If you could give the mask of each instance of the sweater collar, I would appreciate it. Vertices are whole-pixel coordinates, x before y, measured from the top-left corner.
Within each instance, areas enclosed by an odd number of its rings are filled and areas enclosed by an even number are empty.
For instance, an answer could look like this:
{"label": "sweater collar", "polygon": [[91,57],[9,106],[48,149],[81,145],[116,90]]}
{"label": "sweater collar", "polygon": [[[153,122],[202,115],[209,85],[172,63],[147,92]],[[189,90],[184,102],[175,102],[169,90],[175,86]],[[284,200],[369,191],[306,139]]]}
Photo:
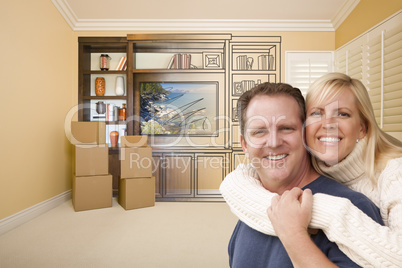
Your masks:
{"label": "sweater collar", "polygon": [[337,164],[332,166],[326,166],[324,162],[320,161],[319,160],[318,164],[322,171],[338,181],[347,185],[351,184],[355,180],[362,176],[364,173],[365,167],[363,159],[364,152],[366,147],[367,139],[365,138],[358,142],[353,150],[347,157]]}

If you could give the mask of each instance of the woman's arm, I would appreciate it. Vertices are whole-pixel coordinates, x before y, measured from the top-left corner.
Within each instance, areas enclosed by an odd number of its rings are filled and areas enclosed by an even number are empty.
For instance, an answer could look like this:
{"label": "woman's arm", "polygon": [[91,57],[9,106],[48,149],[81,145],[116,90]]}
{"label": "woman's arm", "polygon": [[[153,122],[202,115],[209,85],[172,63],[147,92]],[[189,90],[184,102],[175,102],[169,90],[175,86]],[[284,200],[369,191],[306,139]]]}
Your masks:
{"label": "woman's arm", "polygon": [[[323,230],[330,241],[336,242],[341,250],[351,259],[363,267],[402,267],[402,224],[400,218],[402,214],[402,199],[400,194],[393,197],[389,203],[389,227],[381,226],[356,207],[347,199],[317,193],[314,197],[312,220],[310,227]],[[276,235],[266,212],[271,205],[271,199],[276,195],[266,190],[256,178],[254,171],[248,166],[240,165],[237,169],[228,175],[222,183],[220,188],[222,195],[233,212],[242,221],[252,228],[265,234]],[[399,183],[402,179],[397,175],[391,188],[400,192],[402,187]]]}
{"label": "woman's arm", "polygon": [[226,202],[230,206],[231,210],[239,219],[250,227],[265,234],[276,236],[274,229],[266,214],[267,208],[271,206],[271,199],[278,194],[272,193],[265,189],[257,178],[256,174],[253,168],[249,165],[240,164],[236,169],[226,176],[220,186],[220,191]]}
{"label": "woman's arm", "polygon": [[402,267],[402,236],[397,231],[385,226],[380,225],[351,203],[348,199],[322,194],[315,194],[314,198],[312,220],[309,227],[313,228],[322,229],[330,241],[337,243],[338,247],[351,259],[363,267]]}

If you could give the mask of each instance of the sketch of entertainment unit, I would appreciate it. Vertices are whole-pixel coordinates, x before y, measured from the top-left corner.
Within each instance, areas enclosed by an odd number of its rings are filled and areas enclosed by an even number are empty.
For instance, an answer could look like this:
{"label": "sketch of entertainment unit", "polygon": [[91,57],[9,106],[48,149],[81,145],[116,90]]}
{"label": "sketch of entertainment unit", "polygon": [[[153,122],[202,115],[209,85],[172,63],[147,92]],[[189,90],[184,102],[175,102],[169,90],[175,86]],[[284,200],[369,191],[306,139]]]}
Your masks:
{"label": "sketch of entertainment unit", "polygon": [[[122,121],[118,119],[106,122],[109,131],[118,128],[124,129],[128,135],[148,135],[148,141],[152,148],[155,166],[154,173],[156,184],[156,197],[160,200],[174,201],[221,200],[218,188],[222,180],[238,163],[242,157],[239,136],[239,124],[236,112],[237,101],[240,95],[263,82],[281,82],[281,36],[238,36],[231,34],[129,34],[125,37],[79,37],[79,86],[78,103],[83,107],[78,116],[79,121],[93,121],[96,116],[96,103],[101,102],[117,106],[125,104],[127,111],[127,120]],[[111,172],[114,176],[114,188],[117,195],[116,181],[120,169],[114,165],[119,156],[119,148],[109,149]],[[94,82],[97,77],[104,77],[106,82],[106,95],[97,97],[94,92]],[[118,96],[112,92],[116,76],[123,76],[126,90],[124,96]],[[98,68],[97,63],[101,54],[107,54],[112,57],[110,70],[104,72]],[[121,57],[127,58],[127,68],[123,70],[113,69]],[[219,163],[212,167],[211,163]]]}

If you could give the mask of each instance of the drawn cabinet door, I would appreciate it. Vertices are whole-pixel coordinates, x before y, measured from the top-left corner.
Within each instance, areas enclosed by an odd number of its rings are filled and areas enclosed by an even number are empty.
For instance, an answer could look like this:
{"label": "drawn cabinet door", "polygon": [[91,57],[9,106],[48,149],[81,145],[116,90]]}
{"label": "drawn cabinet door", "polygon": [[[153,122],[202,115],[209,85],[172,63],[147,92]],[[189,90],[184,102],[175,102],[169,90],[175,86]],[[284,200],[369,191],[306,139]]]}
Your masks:
{"label": "drawn cabinet door", "polygon": [[194,169],[193,165],[193,154],[165,154],[164,157],[162,167],[164,171],[164,197],[194,197],[193,173]]}
{"label": "drawn cabinet door", "polygon": [[215,154],[196,154],[195,163],[195,173],[196,197],[220,197],[219,187],[226,175],[228,166],[229,163],[225,153],[221,154],[217,153]]}

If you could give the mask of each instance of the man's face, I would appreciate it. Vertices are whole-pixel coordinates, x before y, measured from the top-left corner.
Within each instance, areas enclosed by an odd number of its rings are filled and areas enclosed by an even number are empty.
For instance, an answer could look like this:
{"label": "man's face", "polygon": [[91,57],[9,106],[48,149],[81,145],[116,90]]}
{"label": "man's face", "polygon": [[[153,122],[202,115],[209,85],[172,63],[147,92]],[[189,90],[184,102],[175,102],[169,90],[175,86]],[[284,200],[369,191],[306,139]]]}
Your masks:
{"label": "man's face", "polygon": [[284,95],[269,96],[263,95],[257,95],[250,102],[246,112],[246,120],[244,134],[241,139],[242,148],[255,168],[264,187],[271,191],[278,192],[278,189],[282,189],[298,183],[304,173],[310,166],[307,152],[303,145],[302,139],[303,127],[299,115],[299,107],[296,101],[292,97]]}

